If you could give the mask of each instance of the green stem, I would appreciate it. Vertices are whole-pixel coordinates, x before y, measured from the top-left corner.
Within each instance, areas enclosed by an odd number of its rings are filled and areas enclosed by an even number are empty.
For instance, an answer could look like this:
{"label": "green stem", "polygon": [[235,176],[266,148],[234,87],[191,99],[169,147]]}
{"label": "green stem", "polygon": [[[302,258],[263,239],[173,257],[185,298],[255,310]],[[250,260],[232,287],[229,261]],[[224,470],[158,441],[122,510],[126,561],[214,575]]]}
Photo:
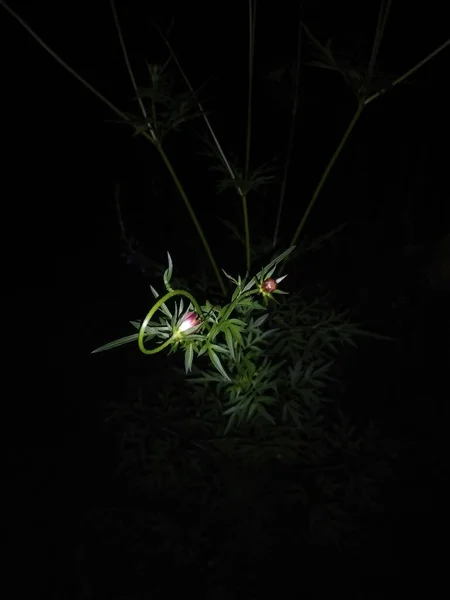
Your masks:
{"label": "green stem", "polygon": [[211,263],[222,292],[225,297],[227,293],[227,290],[220,272],[202,228],[197,218],[192,206],[176,173],[170,161],[159,143],[156,147],[170,174],[183,200],[191,218],[195,226]]}
{"label": "green stem", "polygon": [[282,182],[276,221],[272,246],[274,249],[277,243],[286,189],[287,185],[287,181],[290,164],[295,132],[295,127],[297,115],[299,98],[299,87],[301,60],[302,34],[302,24],[300,20],[299,22],[297,44],[297,53],[295,70],[294,93],[293,104],[291,114],[291,124],[289,134]]}
{"label": "green stem", "polygon": [[[360,117],[364,107],[382,95],[385,90],[381,90],[369,97],[359,99],[358,107],[339,145],[330,160],[315,190],[312,198],[292,239],[290,246],[294,246],[297,240],[321,190],[333,166],[337,159],[349,136]],[[392,82],[391,87],[394,87],[403,81],[450,45],[450,39],[447,39],[446,41],[405,73]]]}
{"label": "green stem", "polygon": [[222,319],[223,321],[227,321],[238,304],[242,299],[256,294],[259,293],[259,289],[253,289],[255,290],[250,290],[239,295],[238,296],[234,301],[230,303],[228,307],[224,313]]}
{"label": "green stem", "polygon": [[[245,236],[243,242],[246,249],[246,258],[247,270],[249,270],[250,258],[250,239],[249,224],[246,193],[245,195],[243,188],[239,183],[237,179],[236,174],[228,160],[214,131],[206,113],[201,103],[197,101],[198,106],[207,127],[215,144],[220,157],[231,178],[235,185],[237,191],[242,200],[244,224]],[[194,93],[194,90],[186,74],[182,68],[168,40],[158,27],[157,27],[159,34],[168,48],[172,58],[177,66],[184,80],[192,93]]]}
{"label": "green stem", "polygon": [[355,113],[344,134],[338,146],[332,156],[320,179],[307,208],[304,213],[302,218],[292,239],[289,247],[294,246],[315,203],[326,180],[332,168],[341,152],[360,116],[364,107],[364,104],[360,102]]}
{"label": "green stem", "polygon": [[[252,103],[253,81],[254,42],[256,17],[255,18],[256,6],[256,0],[252,11],[253,0],[248,0],[249,10],[249,53],[248,76],[248,92],[247,115],[246,154],[245,152],[244,181],[248,190],[248,184],[250,161],[251,144],[252,122]],[[242,195],[242,200],[244,223],[245,238],[246,258],[246,267],[248,273],[250,270],[251,257],[250,250],[250,237],[248,213],[247,190]]]}
{"label": "green stem", "polygon": [[[138,88],[128,55],[127,49],[124,41],[116,9],[114,0],[110,0],[111,7],[123,54],[126,66],[128,72],[143,115],[147,123],[152,141],[157,149],[171,176],[182,198],[200,237],[219,283],[222,293],[226,296],[226,289],[222,278],[205,235],[182,185],[171,163],[163,150],[160,142],[157,138],[156,132],[148,121],[147,113],[141,97]],[[155,103],[152,97],[152,109],[153,123],[156,123],[156,114]]]}
{"label": "green stem", "polygon": [[[155,140],[155,135],[153,131],[150,132],[144,131],[139,133],[156,146],[159,153],[170,173],[190,215],[197,230],[212,266],[223,294],[225,297],[227,292],[224,282],[214,258],[201,226],[196,216],[192,206],[169,160],[160,146]],[[4,7],[10,15],[16,19],[24,28],[37,42],[46,51],[68,72],[106,105],[113,112],[125,122],[130,122],[131,119],[118,108],[82,77],[71,67],[37,35],[31,27],[14,11],[4,2],[1,0],[0,5]]]}
{"label": "green stem", "polygon": [[[132,85],[142,113],[149,129],[152,139],[152,141],[156,143],[157,139],[155,132],[148,121],[146,110],[139,92],[137,84],[131,65],[123,37],[116,9],[114,0],[110,0],[111,8],[116,27],[119,40],[122,50],[127,70],[129,74]],[[157,123],[154,118],[154,123]]]}
{"label": "green stem", "polygon": [[[162,344],[151,350],[146,349],[144,345],[144,338],[147,326],[156,311],[169,299],[177,295],[181,295],[188,298],[199,316],[200,318],[203,314],[203,313],[199,305],[194,297],[190,293],[183,290],[172,290],[158,300],[147,314],[140,327],[138,338],[138,344],[141,352],[147,355],[156,354],[171,344],[174,340],[174,334]],[[202,322],[208,324],[204,321]]]}
{"label": "green stem", "polygon": [[244,223],[245,246],[246,250],[246,269],[248,274],[250,270],[251,261],[250,248],[250,236],[249,223],[248,212],[247,195],[242,193],[242,203]]}
{"label": "green stem", "polygon": [[126,121],[131,120],[95,88],[83,78],[71,67],[37,35],[31,27],[14,11],[4,2],[1,0],[0,5],[4,7],[7,12],[18,21],[21,25],[37,42],[41,47],[45,50],[67,71],[111,109],[117,116]]}
{"label": "green stem", "polygon": [[[391,83],[390,88],[395,86],[402,82],[436,56],[446,48],[450,45],[450,38],[446,40],[446,41],[411,68],[402,75],[396,79]],[[371,96],[364,100],[365,106],[383,94],[387,90],[382,90],[375,93]]]}

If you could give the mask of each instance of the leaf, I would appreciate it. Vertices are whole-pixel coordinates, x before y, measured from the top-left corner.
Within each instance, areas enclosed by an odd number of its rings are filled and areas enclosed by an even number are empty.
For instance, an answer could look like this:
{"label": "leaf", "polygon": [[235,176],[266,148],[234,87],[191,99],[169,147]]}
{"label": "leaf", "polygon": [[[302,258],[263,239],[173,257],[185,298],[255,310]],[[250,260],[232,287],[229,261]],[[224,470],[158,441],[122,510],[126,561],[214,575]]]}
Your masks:
{"label": "leaf", "polygon": [[165,303],[164,303],[160,306],[159,310],[161,310],[164,314],[164,315],[170,319],[173,319],[173,316],[169,309]]}
{"label": "leaf", "polygon": [[249,291],[252,287],[256,286],[257,282],[257,281],[256,277],[253,277],[245,286],[243,290],[243,292]]}
{"label": "leaf", "polygon": [[222,414],[225,415],[235,414],[241,411],[242,411],[242,405],[243,404],[239,403],[225,410]]}
{"label": "leaf", "polygon": [[224,435],[226,435],[229,431],[236,423],[238,420],[238,416],[236,413],[232,413],[228,421],[227,425],[224,431]]}
{"label": "leaf", "polygon": [[268,317],[269,316],[268,313],[267,313],[257,318],[253,324],[253,327],[260,327],[265,321]]}
{"label": "leaf", "polygon": [[244,327],[245,329],[246,324],[243,320],[235,318],[231,318],[226,322],[229,324],[231,324],[238,327],[242,330]]}
{"label": "leaf", "polygon": [[[171,328],[167,326],[160,326],[153,322],[151,322],[147,325],[145,333],[150,336],[161,335],[164,331],[170,332]],[[135,321],[130,321],[130,324],[134,327],[139,331],[141,327],[141,322]]]}
{"label": "leaf", "polygon": [[185,372],[187,373],[191,372],[192,368],[193,358],[193,344],[189,344],[186,348],[185,353]]}
{"label": "leaf", "polygon": [[135,341],[139,338],[139,333],[134,333],[106,344],[92,351],[91,354],[97,353],[115,348]]}
{"label": "leaf", "polygon": [[292,246],[286,250],[273,260],[267,267],[267,269],[269,269],[276,265],[280,262],[284,260],[295,248],[297,246]]}
{"label": "leaf", "polygon": [[168,291],[172,291],[172,289],[170,285],[170,281],[172,276],[173,269],[173,265],[171,257],[169,252],[167,252],[168,260],[168,269],[164,272],[164,276],[163,277],[165,286]]}
{"label": "leaf", "polygon": [[223,367],[219,358],[213,349],[211,348],[212,347],[208,348],[208,354],[211,361],[215,367],[226,381],[231,381],[231,380],[226,373]]}
{"label": "leaf", "polygon": [[223,272],[227,278],[237,285],[238,285],[238,283],[236,279],[235,279],[230,275],[223,269],[222,270]]}
{"label": "leaf", "polygon": [[255,402],[253,402],[250,406],[247,413],[247,421],[250,421],[251,418],[254,414],[257,408],[257,403]]}
{"label": "leaf", "polygon": [[241,293],[240,285],[238,285],[233,293],[231,300],[232,303],[238,298]]}
{"label": "leaf", "polygon": [[257,412],[264,418],[270,422],[275,425],[276,424],[274,419],[273,418],[268,412],[263,405],[259,404],[258,404],[257,408]]}
{"label": "leaf", "polygon": [[159,293],[154,289],[152,285],[150,285],[150,288],[156,300],[159,296]]}
{"label": "leaf", "polygon": [[233,337],[231,333],[230,329],[225,329],[225,336],[227,345],[231,356],[234,362],[235,361],[236,361],[234,349],[234,346]]}
{"label": "leaf", "polygon": [[216,344],[211,344],[211,346],[210,347],[216,352],[224,354],[228,354],[229,353],[227,349],[223,347]]}

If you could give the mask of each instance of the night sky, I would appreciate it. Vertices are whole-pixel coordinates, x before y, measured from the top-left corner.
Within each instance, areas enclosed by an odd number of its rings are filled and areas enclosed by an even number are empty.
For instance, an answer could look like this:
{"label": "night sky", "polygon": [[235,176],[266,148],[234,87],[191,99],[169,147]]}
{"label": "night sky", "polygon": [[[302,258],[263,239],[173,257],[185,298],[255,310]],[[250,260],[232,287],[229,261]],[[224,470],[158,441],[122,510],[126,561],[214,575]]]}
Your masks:
{"label": "night sky", "polygon": [[[145,597],[138,595],[83,595],[66,583],[73,576],[72,557],[79,539],[78,524],[82,511],[111,493],[111,476],[117,460],[114,434],[104,425],[104,401],[124,397],[131,376],[148,372],[147,360],[136,352],[90,355],[91,349],[128,332],[128,320],[142,318],[150,306],[151,260],[164,264],[169,250],[178,273],[187,279],[206,261],[197,233],[153,146],[124,124],[55,61],[4,8],[0,7],[3,288],[4,312],[3,438],[8,465],[5,487],[11,533],[9,553],[21,578],[32,573],[36,598]],[[372,551],[384,564],[379,574],[371,553],[358,596],[356,578],[348,597],[389,598],[389,586],[403,584],[405,593],[440,582],[441,539],[448,534],[447,445],[450,279],[450,233],[448,81],[450,46],[407,80],[367,106],[326,183],[304,230],[314,237],[347,223],[336,247],[308,263],[288,264],[288,292],[300,289],[303,281],[318,281],[336,290],[337,299],[379,332],[399,340],[388,348],[366,343],[348,374],[355,395],[365,393],[364,408],[353,406],[355,417],[374,415],[395,438],[414,442],[386,511],[394,532]],[[168,53],[153,24],[166,31],[173,19],[170,42],[199,95],[226,150],[242,152],[245,143],[248,15],[247,3],[129,2],[117,0],[117,10],[137,79],[146,81],[145,62],[165,62]],[[108,0],[65,2],[10,0],[9,4],[59,56],[122,110],[138,114]],[[297,126],[281,230],[280,251],[286,247],[324,169],[356,108],[355,99],[339,74],[302,65]],[[295,59],[299,9],[295,2],[260,2],[258,7],[255,58],[253,164],[283,159],[289,130],[290,90],[285,77],[278,85],[267,74],[281,71]],[[201,120],[168,137],[166,147],[223,269],[245,274],[244,249],[231,239],[221,220],[226,219],[243,228],[239,199],[230,192],[217,196],[213,172],[206,170],[198,135],[205,132]],[[450,37],[446,2],[394,2],[379,56],[379,71],[401,75]],[[341,2],[304,0],[300,16],[322,43],[328,40],[356,63],[368,62],[379,2]],[[277,188],[272,186],[265,195],[251,199],[249,211],[253,239],[274,234]],[[114,193],[119,183],[122,215],[133,250],[122,240]],[[312,59],[304,36],[302,62]],[[292,593],[291,584],[277,592]]]}

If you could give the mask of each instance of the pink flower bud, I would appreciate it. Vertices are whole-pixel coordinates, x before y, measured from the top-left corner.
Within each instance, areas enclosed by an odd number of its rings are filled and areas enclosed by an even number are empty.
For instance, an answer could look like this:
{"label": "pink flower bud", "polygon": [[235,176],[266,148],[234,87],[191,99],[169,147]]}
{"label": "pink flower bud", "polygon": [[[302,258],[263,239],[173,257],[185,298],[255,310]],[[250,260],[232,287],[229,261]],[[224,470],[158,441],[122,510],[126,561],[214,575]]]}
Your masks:
{"label": "pink flower bud", "polygon": [[183,332],[189,329],[197,326],[200,325],[201,321],[198,316],[195,312],[191,312],[187,313],[180,326],[179,327],[179,332]]}
{"label": "pink flower bud", "polygon": [[272,278],[270,278],[263,282],[262,286],[261,287],[264,293],[270,293],[277,289],[277,285],[278,285],[276,280]]}

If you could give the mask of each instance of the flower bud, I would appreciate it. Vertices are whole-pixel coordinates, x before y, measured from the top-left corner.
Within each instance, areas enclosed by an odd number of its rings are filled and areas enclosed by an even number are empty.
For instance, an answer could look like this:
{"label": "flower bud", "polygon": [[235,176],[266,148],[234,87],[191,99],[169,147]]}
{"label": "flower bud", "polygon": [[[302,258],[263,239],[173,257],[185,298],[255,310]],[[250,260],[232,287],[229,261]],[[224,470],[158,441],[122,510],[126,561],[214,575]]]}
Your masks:
{"label": "flower bud", "polygon": [[187,313],[182,322],[178,328],[179,332],[183,332],[187,330],[197,326],[200,325],[201,321],[197,314],[194,312],[191,312]]}
{"label": "flower bud", "polygon": [[278,285],[276,280],[272,278],[270,278],[263,282],[261,286],[262,291],[268,294],[274,292],[272,291],[276,290]]}

